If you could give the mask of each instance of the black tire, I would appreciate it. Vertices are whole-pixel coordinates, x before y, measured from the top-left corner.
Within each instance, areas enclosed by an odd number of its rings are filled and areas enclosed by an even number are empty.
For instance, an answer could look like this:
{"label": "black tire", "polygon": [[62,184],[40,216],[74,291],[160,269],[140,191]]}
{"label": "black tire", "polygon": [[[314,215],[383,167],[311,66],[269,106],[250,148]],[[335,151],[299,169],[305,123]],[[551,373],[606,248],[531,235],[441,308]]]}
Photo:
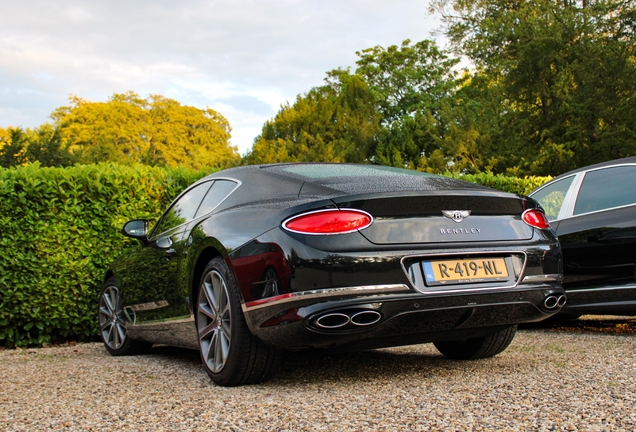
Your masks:
{"label": "black tire", "polygon": [[223,386],[234,386],[264,382],[274,376],[281,361],[280,351],[267,346],[250,332],[242,312],[238,287],[230,270],[224,260],[218,257],[211,260],[204,270],[197,295],[196,309],[196,322],[200,352],[204,368],[214,383]]}
{"label": "black tire", "polygon": [[447,358],[459,360],[468,360],[492,357],[504,351],[510,344],[514,338],[517,329],[516,325],[487,336],[460,340],[436,342],[434,344],[437,349]]}
{"label": "black tire", "polygon": [[119,290],[117,286],[115,278],[113,276],[107,280],[103,284],[99,300],[99,305],[98,318],[101,338],[107,351],[114,356],[134,355],[147,353],[153,345],[147,342],[132,340],[127,334],[127,330],[126,326],[128,321],[121,305]]}

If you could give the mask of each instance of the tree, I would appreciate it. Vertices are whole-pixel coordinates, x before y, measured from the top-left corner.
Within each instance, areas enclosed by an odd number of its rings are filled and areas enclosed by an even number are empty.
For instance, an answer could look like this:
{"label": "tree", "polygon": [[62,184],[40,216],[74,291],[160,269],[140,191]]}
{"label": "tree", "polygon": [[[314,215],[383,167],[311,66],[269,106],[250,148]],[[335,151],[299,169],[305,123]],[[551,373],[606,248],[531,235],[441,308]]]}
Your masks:
{"label": "tree", "polygon": [[445,108],[449,105],[458,84],[454,68],[459,60],[450,58],[446,52],[439,49],[433,41],[425,40],[413,44],[407,39],[399,46],[393,45],[386,48],[378,46],[355,53],[361,58],[357,62],[356,73],[364,77],[375,96],[378,110],[382,116],[382,129],[377,137],[376,153],[371,158],[376,163],[401,167],[407,167],[435,172],[447,170],[456,155],[448,153],[448,149],[443,148],[440,138],[444,136],[448,127],[447,119],[442,115]]}
{"label": "tree", "polygon": [[555,175],[578,166],[636,154],[636,50],[636,13],[633,0],[534,0],[521,2],[502,0],[437,0],[432,8],[441,13],[446,26],[445,31],[457,53],[468,56],[474,63],[481,82],[498,88],[481,95],[498,95],[501,107],[501,133],[490,135],[492,148],[499,152],[493,170]]}
{"label": "tree", "polygon": [[245,159],[246,163],[263,163],[299,161],[344,162],[365,162],[373,149],[374,137],[379,126],[380,115],[375,110],[374,100],[363,78],[343,70],[335,70],[328,74],[329,78],[327,84],[313,89],[303,96],[298,96],[293,105],[285,104],[274,119],[265,123],[261,135],[256,138],[252,149]]}
{"label": "tree", "polygon": [[34,129],[10,128],[6,129],[0,129],[0,166],[5,167],[18,166],[33,162],[39,162],[41,166],[68,166],[73,164],[74,160],[72,156],[63,144],[58,131],[49,124],[45,124],[38,128]]}
{"label": "tree", "polygon": [[49,124],[45,124],[33,130],[27,128],[26,133],[29,143],[26,149],[26,161],[31,162],[38,161],[43,166],[69,166],[74,164],[76,159],[69,151],[67,145],[63,141],[59,129]]}
{"label": "tree", "polygon": [[423,41],[413,44],[406,39],[401,45],[385,48],[378,46],[356,53],[360,57],[354,74],[349,70],[337,69],[327,73],[326,83],[297,98],[294,104],[283,106],[275,118],[264,125],[262,134],[256,139],[252,150],[246,159],[248,163],[303,161],[367,162],[439,172],[462,165],[460,156],[448,154],[442,139],[448,128],[448,119],[444,117],[458,83],[453,68],[457,63],[431,41]]}
{"label": "tree", "polygon": [[9,128],[0,130],[0,166],[5,167],[17,166],[26,163],[26,149],[28,146],[27,136],[21,128]]}
{"label": "tree", "polygon": [[151,165],[180,166],[196,169],[215,166],[224,167],[238,164],[240,160],[236,148],[229,145],[230,127],[226,119],[214,110],[183,106],[177,101],[155,94],[143,100],[134,91],[123,94],[115,94],[106,102],[90,102],[74,96],[70,98],[70,106],[57,108],[52,115],[62,140],[69,143],[69,150],[80,163],[90,163],[108,160],[126,164],[143,163]]}

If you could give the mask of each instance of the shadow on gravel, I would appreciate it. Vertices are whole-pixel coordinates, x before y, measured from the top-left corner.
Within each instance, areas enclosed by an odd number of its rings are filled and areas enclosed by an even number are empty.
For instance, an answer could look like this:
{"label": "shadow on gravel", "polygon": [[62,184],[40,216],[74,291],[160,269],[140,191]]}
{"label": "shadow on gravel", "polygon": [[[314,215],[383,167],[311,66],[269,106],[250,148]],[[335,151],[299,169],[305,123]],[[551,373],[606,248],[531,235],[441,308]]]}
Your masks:
{"label": "shadow on gravel", "polygon": [[457,362],[447,359],[436,353],[414,353],[376,350],[346,353],[318,350],[286,353],[281,369],[271,384],[284,385],[302,383],[317,383],[350,380],[363,382],[372,379],[393,379],[398,375],[415,376],[421,376],[422,372],[428,370],[440,371],[448,369]]}
{"label": "shadow on gravel", "polygon": [[181,363],[185,365],[201,365],[201,359],[199,351],[195,350],[177,347],[162,345],[158,345],[153,347],[147,355],[150,357],[156,356],[157,357],[169,359],[172,361]]}
{"label": "shadow on gravel", "polygon": [[574,320],[561,321],[554,319],[549,319],[545,321],[520,326],[521,329],[545,329],[556,332],[588,332],[614,334],[636,334],[636,317],[596,315],[586,315]]}
{"label": "shadow on gravel", "polygon": [[[265,385],[283,385],[303,383],[316,383],[346,380],[357,380],[362,381],[372,378],[376,379],[382,377],[393,378],[397,375],[421,374],[422,370],[438,370],[447,369],[457,362],[447,359],[435,352],[414,353],[376,350],[346,353],[321,350],[308,350],[297,352],[285,352],[280,370],[274,378]],[[199,352],[195,350],[166,346],[154,346],[147,356],[167,361],[185,368],[200,368],[203,374]]]}

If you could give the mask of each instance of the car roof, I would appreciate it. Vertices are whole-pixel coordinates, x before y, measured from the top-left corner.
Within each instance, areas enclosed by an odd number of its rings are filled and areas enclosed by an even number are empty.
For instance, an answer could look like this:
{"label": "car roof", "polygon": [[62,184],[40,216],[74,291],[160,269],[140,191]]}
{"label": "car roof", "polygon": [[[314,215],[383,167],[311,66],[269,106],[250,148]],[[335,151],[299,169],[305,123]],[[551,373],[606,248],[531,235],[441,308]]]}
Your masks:
{"label": "car roof", "polygon": [[417,171],[378,165],[364,164],[316,163],[287,163],[284,164],[254,165],[228,169],[216,173],[209,177],[232,177],[251,184],[267,183],[273,177],[279,179],[278,188],[279,193],[286,188],[302,188],[304,194],[311,189],[317,193],[320,191],[326,195],[342,195],[389,192],[447,190],[488,189],[483,186],[463,181]]}
{"label": "car roof", "polygon": [[602,168],[616,165],[627,164],[636,164],[636,156],[632,156],[634,157],[630,157],[612,160],[583,167],[567,172],[556,177],[552,181],[569,176],[577,173],[594,169]]}

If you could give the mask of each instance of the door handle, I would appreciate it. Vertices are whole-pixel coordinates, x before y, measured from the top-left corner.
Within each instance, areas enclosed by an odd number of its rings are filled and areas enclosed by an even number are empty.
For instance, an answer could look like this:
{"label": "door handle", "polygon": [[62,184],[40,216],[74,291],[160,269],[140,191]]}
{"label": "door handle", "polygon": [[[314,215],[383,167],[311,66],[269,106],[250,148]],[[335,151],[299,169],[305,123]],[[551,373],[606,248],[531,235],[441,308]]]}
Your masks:
{"label": "door handle", "polygon": [[166,249],[165,255],[167,260],[169,260],[175,256],[176,256],[177,252],[175,249],[171,248],[167,250]]}

